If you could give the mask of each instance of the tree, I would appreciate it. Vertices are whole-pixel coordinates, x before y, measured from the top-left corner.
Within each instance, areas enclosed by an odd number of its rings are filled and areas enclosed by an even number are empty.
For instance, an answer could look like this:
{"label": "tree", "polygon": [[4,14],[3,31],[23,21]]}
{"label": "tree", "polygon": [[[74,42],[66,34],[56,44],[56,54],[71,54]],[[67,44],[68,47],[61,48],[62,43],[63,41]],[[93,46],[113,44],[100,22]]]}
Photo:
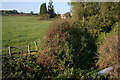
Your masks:
{"label": "tree", "polygon": [[13,14],[18,14],[18,11],[17,10],[13,10]]}
{"label": "tree", "polygon": [[3,15],[7,15],[7,11],[3,11],[2,14]]}
{"label": "tree", "polygon": [[118,22],[118,11],[119,13],[118,3],[116,2],[117,3],[113,2],[115,3],[107,2],[72,2],[68,4],[72,5],[71,6],[72,17],[74,21],[75,19],[75,21],[80,23],[78,24],[83,28],[88,30],[95,35],[97,34],[98,36],[100,32],[104,32],[108,33],[113,29],[116,22]]}
{"label": "tree", "polygon": [[48,13],[47,12],[46,3],[43,3],[40,8],[40,15]]}
{"label": "tree", "polygon": [[48,11],[49,14],[51,18],[54,18],[55,17],[54,6],[51,4],[53,4],[52,0],[49,0]]}
{"label": "tree", "polygon": [[22,12],[20,12],[20,14],[25,14]]}
{"label": "tree", "polygon": [[85,26],[85,22],[87,17],[90,15],[94,15],[97,11],[99,8],[97,7],[98,3],[82,2],[72,2],[68,4],[71,5],[71,10],[74,21],[75,20],[82,22],[82,26]]}
{"label": "tree", "polygon": [[112,28],[115,23],[118,22],[118,3],[113,3],[107,2],[109,3],[103,2],[100,4],[100,15],[103,21],[101,22],[100,26],[102,27],[103,31],[107,32],[111,31]]}
{"label": "tree", "polygon": [[71,16],[70,12],[66,12],[64,15],[67,17],[71,17]]}
{"label": "tree", "polygon": [[30,15],[33,15],[34,14],[32,10],[30,13]]}

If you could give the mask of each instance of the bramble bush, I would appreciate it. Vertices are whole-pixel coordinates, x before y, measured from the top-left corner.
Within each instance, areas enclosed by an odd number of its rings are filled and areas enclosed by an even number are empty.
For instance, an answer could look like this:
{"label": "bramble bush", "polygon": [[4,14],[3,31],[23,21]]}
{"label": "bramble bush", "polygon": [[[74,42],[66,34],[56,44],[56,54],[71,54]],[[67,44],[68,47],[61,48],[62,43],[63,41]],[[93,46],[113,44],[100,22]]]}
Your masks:
{"label": "bramble bush", "polygon": [[48,13],[40,15],[40,20],[49,20],[50,19],[50,15]]}
{"label": "bramble bush", "polygon": [[58,78],[62,78],[66,80],[69,79],[78,79],[82,80],[80,79],[87,80],[85,79],[92,80],[97,80],[95,79],[100,80],[109,79],[109,75],[98,75],[97,73],[98,71],[93,68],[86,70],[88,69],[81,70],[83,69],[77,68],[79,69],[75,69],[71,68],[72,69],[65,69],[63,73],[61,73],[56,77]]}
{"label": "bramble bush", "polygon": [[117,66],[119,62],[118,59],[119,61],[118,54],[118,47],[120,47],[120,45],[118,45],[118,39],[119,41],[118,37],[120,37],[119,33],[120,34],[119,32],[118,34],[118,30],[117,27],[118,29],[118,25],[115,29],[108,34],[104,34],[104,33],[99,36],[98,41],[98,51],[99,55],[98,56],[98,60],[97,64],[99,67],[99,69],[103,69],[109,67],[113,67],[113,69],[110,74],[111,78],[119,77],[118,76],[117,67],[114,66]]}
{"label": "bramble bush", "polygon": [[36,61],[37,57],[35,56],[30,56],[29,58],[26,56],[19,54],[21,55],[16,54],[18,55],[12,55],[11,57],[4,55],[3,56],[3,62],[2,69],[3,67],[2,75],[2,79],[15,79],[22,80],[31,79],[29,80],[33,79],[35,80],[44,79],[53,78],[51,79],[61,78],[66,79],[71,78],[86,79],[107,79],[107,77],[102,76],[98,76],[97,73],[97,71],[92,68],[88,70],[81,70],[80,68],[76,69],[71,68],[65,69],[63,73],[59,73],[60,74],[56,75],[57,73],[55,73],[54,69],[50,67],[46,67],[45,65],[41,64],[37,64]]}
{"label": "bramble bush", "polygon": [[[36,61],[37,57],[32,55],[32,57],[31,55],[28,59],[28,57],[23,55],[23,54],[18,55],[18,54],[14,55],[13,55],[10,57],[6,55],[3,55],[2,72],[2,79],[20,79],[18,80],[23,79],[21,80],[28,79],[36,79],[49,78],[49,76],[54,75],[55,75],[50,68],[46,67],[42,64],[37,64]],[[52,74],[50,75],[50,71]]]}
{"label": "bramble bush", "polygon": [[60,19],[60,15],[55,15],[54,18],[50,18],[50,14],[47,13],[45,14],[40,15],[39,21],[40,20],[48,20],[55,21],[59,19]]}
{"label": "bramble bush", "polygon": [[47,32],[47,35],[45,40],[44,41],[40,55],[37,62],[38,63],[45,65],[48,67],[50,67],[54,70],[57,75],[56,75],[57,77],[59,73],[65,73],[63,72],[67,69],[78,69],[76,68],[85,69],[90,69],[90,68],[95,66],[96,55],[95,55],[97,48],[95,42],[95,38],[86,31],[84,31],[76,26],[73,21],[67,20],[58,20],[60,21],[53,22],[50,26]]}

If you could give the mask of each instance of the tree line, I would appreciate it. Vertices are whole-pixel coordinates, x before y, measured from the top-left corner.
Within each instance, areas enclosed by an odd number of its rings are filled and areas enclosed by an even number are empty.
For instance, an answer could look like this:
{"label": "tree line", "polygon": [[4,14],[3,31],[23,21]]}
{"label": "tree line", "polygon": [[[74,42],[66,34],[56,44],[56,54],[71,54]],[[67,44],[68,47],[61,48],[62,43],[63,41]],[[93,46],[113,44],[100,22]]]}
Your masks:
{"label": "tree line", "polygon": [[32,11],[29,12],[31,13],[19,12],[16,10],[0,10],[0,14],[5,15],[37,15],[35,16],[39,15],[37,14]]}

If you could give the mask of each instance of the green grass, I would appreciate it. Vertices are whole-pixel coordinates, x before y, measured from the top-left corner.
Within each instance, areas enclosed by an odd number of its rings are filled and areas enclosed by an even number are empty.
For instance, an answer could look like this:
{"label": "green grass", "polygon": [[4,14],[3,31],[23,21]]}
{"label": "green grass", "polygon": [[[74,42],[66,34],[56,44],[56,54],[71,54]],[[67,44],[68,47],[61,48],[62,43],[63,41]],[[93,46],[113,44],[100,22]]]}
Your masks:
{"label": "green grass", "polygon": [[36,41],[42,38],[42,36],[43,38],[45,34],[47,29],[48,29],[49,25],[52,21],[41,21],[36,19],[39,19],[39,17],[23,16],[3,16],[2,19],[2,47],[15,46],[25,46],[36,40]]}

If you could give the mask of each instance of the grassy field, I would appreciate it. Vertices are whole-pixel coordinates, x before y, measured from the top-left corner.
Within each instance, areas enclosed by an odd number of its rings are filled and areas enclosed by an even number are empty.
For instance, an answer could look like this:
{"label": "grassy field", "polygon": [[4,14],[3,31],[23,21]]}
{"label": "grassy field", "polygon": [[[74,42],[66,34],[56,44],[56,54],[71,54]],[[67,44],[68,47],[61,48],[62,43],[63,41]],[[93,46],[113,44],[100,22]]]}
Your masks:
{"label": "grassy field", "polygon": [[36,41],[42,38],[45,34],[47,29],[48,29],[49,25],[52,21],[43,21],[37,20],[40,18],[38,17],[22,16],[3,16],[2,19],[2,47],[15,46],[25,46],[36,40]]}

